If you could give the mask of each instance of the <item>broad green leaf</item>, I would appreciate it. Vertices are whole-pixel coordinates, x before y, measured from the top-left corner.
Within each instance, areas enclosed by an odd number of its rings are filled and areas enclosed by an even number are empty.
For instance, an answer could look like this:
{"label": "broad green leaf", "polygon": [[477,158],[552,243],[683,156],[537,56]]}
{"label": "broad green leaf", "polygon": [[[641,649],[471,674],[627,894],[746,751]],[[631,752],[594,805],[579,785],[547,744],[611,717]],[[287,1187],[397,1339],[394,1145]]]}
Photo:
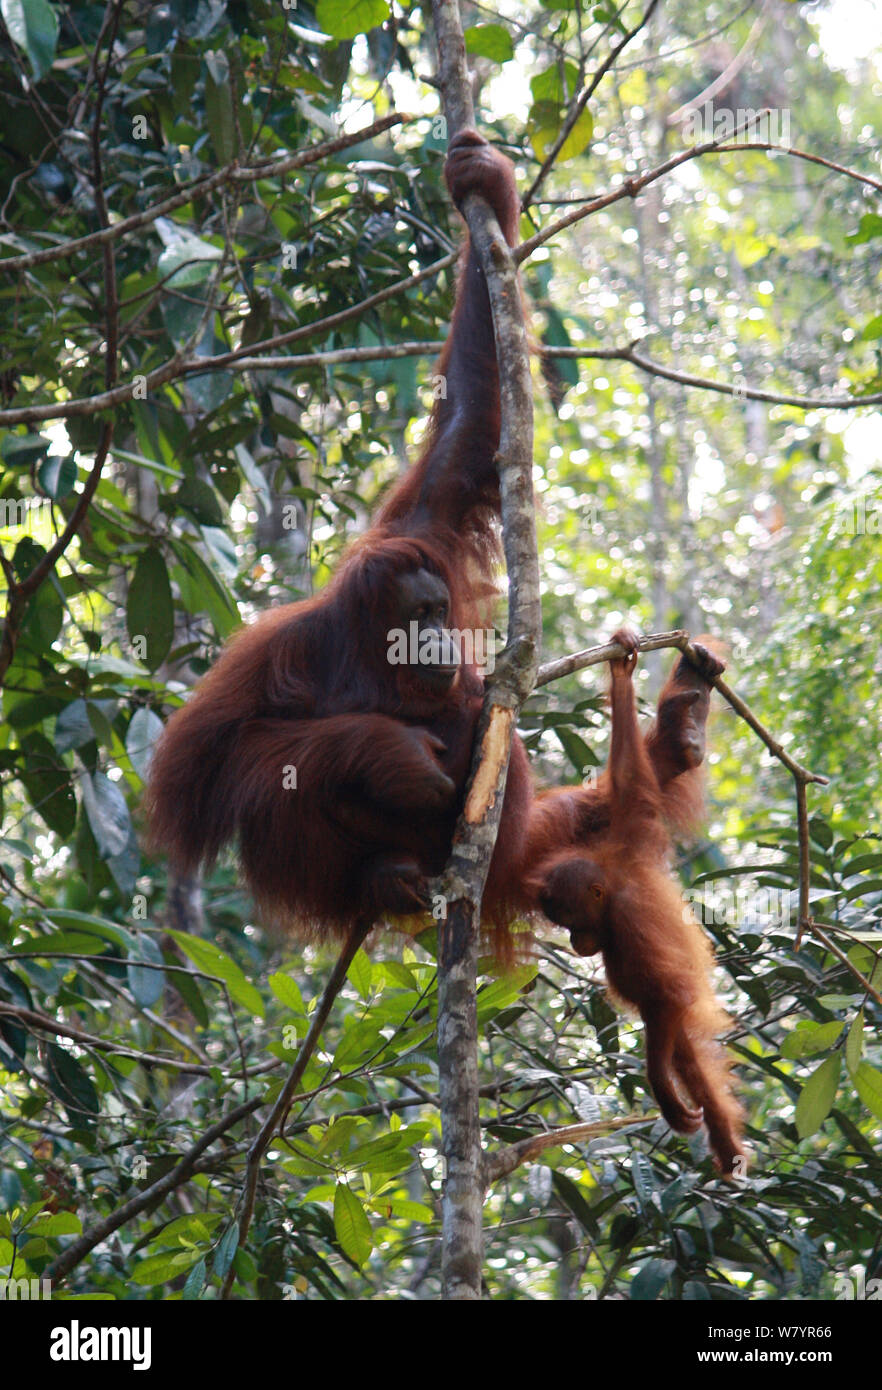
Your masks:
{"label": "broad green leaf", "polygon": [[27,54],[36,81],[40,80],[50,69],[55,56],[59,25],[56,10],[45,0],[0,0],[0,11],[12,41]]}
{"label": "broad green leaf", "polygon": [[189,1301],[197,1299],[206,1282],[206,1261],[203,1257],[194,1265],[185,1282],[182,1292],[182,1300]]}
{"label": "broad green leaf", "polygon": [[[88,913],[65,908],[54,908],[46,912],[45,916],[53,925],[71,931],[81,930],[117,946],[124,951],[131,950],[134,946],[136,939],[128,929],[108,919]],[[55,941],[54,937],[46,941]]]}
{"label": "broad green leaf", "polygon": [[145,639],[146,650],[142,658],[148,669],[154,672],[168,654],[174,633],[174,609],[168,573],[164,559],[158,548],[150,547],[140,554],[129,589],[127,601],[127,625],[129,636],[134,644],[139,639]]}
{"label": "broad green leaf", "polygon": [[72,492],[77,476],[77,463],[74,454],[64,456],[50,455],[40,464],[37,471],[38,480],[43,491],[55,500],[61,500]]}
{"label": "broad green leaf", "polygon": [[817,1024],[810,1022],[800,1022],[794,1030],[785,1039],[781,1048],[782,1056],[793,1059],[811,1055],[828,1050],[836,1041],[840,1035],[844,1026],[839,1020],[824,1024]]}
{"label": "broad green leaf", "polygon": [[131,1275],[132,1280],[137,1284],[144,1286],[155,1286],[178,1278],[201,1260],[199,1252],[195,1250],[182,1250],[177,1252],[165,1252],[150,1256],[136,1265]]}
{"label": "broad green leaf", "polygon": [[647,1261],[638,1271],[631,1283],[630,1296],[633,1301],[655,1301],[667,1283],[670,1276],[676,1268],[676,1261],[672,1260],[654,1258]]}
{"label": "broad green leaf", "polygon": [[100,1110],[100,1104],[98,1094],[92,1081],[85,1069],[71,1053],[55,1044],[48,1044],[46,1050],[46,1074],[49,1088],[63,1104],[70,1123],[74,1128],[81,1128],[85,1125],[93,1123]]}
{"label": "broad green leaf", "polygon": [[[563,124],[563,114],[547,103],[541,102],[533,106],[531,113],[532,119],[530,141],[537,159],[542,162],[557,139]],[[587,149],[593,135],[594,123],[592,113],[586,108],[580,114],[563,143],[556,157],[557,164],[576,157]]]}
{"label": "broad green leaf", "polygon": [[238,1223],[234,1220],[224,1234],[218,1245],[214,1255],[212,1264],[213,1274],[221,1279],[225,1277],[238,1247],[239,1233]]}
{"label": "broad green leaf", "polygon": [[189,477],[183,480],[173,496],[174,503],[191,514],[197,522],[210,526],[220,526],[223,521],[223,514],[216,492],[204,479]]}
{"label": "broad green leaf", "polygon": [[467,52],[475,56],[485,57],[500,64],[510,60],[514,55],[514,47],[509,31],[501,25],[489,24],[481,24],[467,28],[464,35]]}
{"label": "broad green leaf", "polygon": [[372,978],[372,966],[370,960],[364,950],[359,947],[347,971],[347,977],[362,998],[366,1000],[370,999]]}
{"label": "broad green leaf", "polygon": [[105,949],[105,943],[92,934],[69,932],[61,932],[39,939],[38,943],[31,939],[12,947],[13,952],[21,951],[30,953],[43,950],[47,952],[77,955],[102,954]]}
{"label": "broad green leaf", "polygon": [[479,992],[477,999],[478,1014],[483,1018],[490,1012],[507,1007],[517,998],[525,986],[535,977],[537,970],[536,965],[526,965],[517,968],[494,982]]}
{"label": "broad green leaf", "polygon": [[24,761],[21,777],[34,810],[40,815],[49,828],[66,839],[72,834],[76,823],[76,803],[69,770],[42,733],[30,733],[21,739]]}
{"label": "broad green leaf", "polygon": [[133,715],[126,732],[125,747],[130,761],[142,782],[146,781],[154,745],[163,731],[163,723],[155,711],[146,706],[140,706]]}
{"label": "broad green leaf", "polygon": [[861,1061],[863,1046],[864,1024],[864,1013],[862,1008],[856,1016],[849,1030],[845,1050],[847,1069],[853,1077],[856,1073]]}
{"label": "broad green leaf", "polygon": [[345,1183],[337,1183],[334,1200],[334,1225],[337,1237],[343,1250],[351,1260],[359,1266],[363,1265],[369,1257],[373,1246],[372,1232],[369,1220],[360,1201]]}
{"label": "broad green leaf", "polygon": [[248,981],[240,968],[228,955],[215,945],[183,932],[173,930],[169,933],[200,971],[217,977],[225,982],[233,999],[255,1015],[264,1017],[263,1001],[256,987]]}
{"label": "broad green leaf", "polygon": [[318,0],[315,11],[315,18],[321,30],[339,40],[349,39],[366,33],[384,23],[389,14],[389,5],[386,0]]}
{"label": "broad green leaf", "polygon": [[827,1059],[815,1070],[804,1084],[796,1105],[795,1118],[797,1130],[800,1138],[806,1138],[817,1132],[829,1114],[835,1098],[839,1080],[841,1061],[838,1051]]}
{"label": "broad green leaf", "polygon": [[131,820],[125,797],[119,785],[111,781],[104,773],[84,774],[80,777],[80,787],[87,816],[100,856],[105,859],[121,854],[127,846],[131,830]]}
{"label": "broad green leaf", "polygon": [[299,986],[291,976],[282,972],[276,972],[269,976],[268,982],[271,990],[278,1000],[294,1013],[305,1015],[306,1010]]}
{"label": "broad green leaf", "polygon": [[566,61],[562,64],[556,62],[530,78],[530,88],[534,103],[547,102],[560,107],[572,98],[578,81],[578,68],[573,61]]}
{"label": "broad green leaf", "polygon": [[867,1062],[861,1061],[854,1076],[855,1087],[862,1101],[867,1107],[878,1119],[882,1120],[882,1073]]}
{"label": "broad green leaf", "polygon": [[205,90],[205,110],[208,126],[218,163],[223,165],[232,162],[236,153],[236,137],[228,59],[223,52],[209,52],[205,54],[206,69]]}
{"label": "broad green leaf", "polygon": [[189,611],[194,613],[207,612],[219,636],[225,639],[241,622],[235,600],[192,547],[180,539],[172,539],[172,546],[184,569],[183,581],[189,584],[189,594],[182,593],[182,600]]}
{"label": "broad green leaf", "polygon": [[143,961],[150,965],[164,965],[163,958],[158,945],[152,936],[145,933],[138,936],[136,947],[130,954],[127,969],[128,984],[138,1004],[143,1008],[152,1008],[162,996],[166,980],[164,972],[158,969],[145,969],[137,963]]}
{"label": "broad green leaf", "polygon": [[58,715],[55,726],[54,737],[55,748],[60,754],[92,742],[95,736],[89,718],[87,705],[85,699],[75,699]]}
{"label": "broad green leaf", "polygon": [[383,1040],[378,1023],[370,1018],[355,1023],[347,1028],[336,1050],[334,1059],[335,1065],[342,1069],[349,1068],[357,1061],[375,1052],[383,1046]]}
{"label": "broad green leaf", "polygon": [[862,215],[857,232],[850,235],[845,239],[851,244],[862,244],[882,235],[882,214],[867,212]]}
{"label": "broad green leaf", "polygon": [[82,1224],[78,1215],[73,1210],[55,1213],[45,1213],[37,1217],[35,1221],[30,1225],[29,1234],[36,1235],[46,1238],[52,1238],[64,1235],[77,1235],[82,1233]]}

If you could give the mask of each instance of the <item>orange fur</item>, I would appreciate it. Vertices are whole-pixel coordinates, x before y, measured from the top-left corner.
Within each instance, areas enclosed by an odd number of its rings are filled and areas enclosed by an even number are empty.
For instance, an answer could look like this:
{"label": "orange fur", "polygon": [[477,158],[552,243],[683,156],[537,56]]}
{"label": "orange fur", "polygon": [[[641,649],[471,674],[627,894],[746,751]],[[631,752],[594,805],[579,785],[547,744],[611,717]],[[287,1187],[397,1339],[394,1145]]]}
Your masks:
{"label": "orange fur", "polygon": [[[714,953],[670,872],[671,844],[668,822],[680,823],[684,804],[692,820],[696,805],[694,793],[677,802],[672,816],[670,794],[658,776],[651,755],[652,743],[640,738],[631,676],[636,657],[633,637],[625,629],[614,638],[631,649],[632,656],[612,663],[612,742],[605,782],[608,795],[606,824],[588,829],[579,848],[557,848],[532,862],[528,881],[536,902],[551,920],[567,928],[578,954],[602,952],[611,994],[625,1005],[638,1009],[645,1025],[648,1075],[659,1106],[672,1128],[689,1134],[705,1123],[717,1167],[726,1175],[744,1171],[741,1107],[732,1090],[727,1056],[716,1038],[729,1022],[715,997],[711,981]],[[578,822],[579,792],[570,794],[569,813]],[[701,743],[694,741],[694,754],[703,756],[703,722]],[[572,824],[563,844],[569,846],[577,826]],[[682,707],[692,710],[703,696]]]}

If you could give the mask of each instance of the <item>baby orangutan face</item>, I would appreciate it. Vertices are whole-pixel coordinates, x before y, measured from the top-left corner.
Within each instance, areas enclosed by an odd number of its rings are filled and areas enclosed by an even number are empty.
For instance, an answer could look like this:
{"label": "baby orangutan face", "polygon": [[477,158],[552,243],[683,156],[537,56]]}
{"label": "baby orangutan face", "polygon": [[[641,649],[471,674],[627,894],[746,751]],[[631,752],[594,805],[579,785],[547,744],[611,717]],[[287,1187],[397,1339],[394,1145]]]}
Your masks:
{"label": "baby orangutan face", "polygon": [[601,951],[608,938],[608,898],[603,871],[594,861],[583,854],[563,858],[546,876],[540,896],[541,910],[550,921],[568,930],[574,952],[582,957],[593,955]]}

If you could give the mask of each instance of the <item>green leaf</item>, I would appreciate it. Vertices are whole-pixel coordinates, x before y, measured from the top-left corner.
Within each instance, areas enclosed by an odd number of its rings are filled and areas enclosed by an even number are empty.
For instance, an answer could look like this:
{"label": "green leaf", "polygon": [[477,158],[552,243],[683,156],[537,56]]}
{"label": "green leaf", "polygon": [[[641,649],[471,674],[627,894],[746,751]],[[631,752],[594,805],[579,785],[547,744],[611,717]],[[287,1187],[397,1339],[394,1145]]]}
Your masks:
{"label": "green leaf", "polygon": [[233,598],[193,548],[179,539],[172,539],[172,545],[185,571],[182,579],[191,587],[188,595],[182,594],[182,601],[189,612],[197,613],[204,609],[210,617],[219,637],[224,638],[240,625],[241,620]]}
{"label": "green leaf", "polygon": [[202,1257],[193,1267],[185,1282],[182,1292],[182,1300],[189,1301],[197,1299],[206,1282],[206,1260]]}
{"label": "green leaf", "polygon": [[854,1077],[860,1064],[863,1046],[864,1020],[863,1008],[856,1016],[849,1030],[845,1050],[846,1062],[849,1073]]}
{"label": "green leaf", "polygon": [[140,706],[134,713],[127,729],[125,743],[130,762],[142,781],[146,781],[154,745],[163,731],[163,722],[155,712],[147,706]]}
{"label": "green leaf", "polygon": [[315,11],[316,20],[321,30],[339,40],[353,38],[383,24],[389,15],[389,5],[386,0],[318,0]]}
{"label": "green leaf", "polygon": [[89,718],[85,699],[75,699],[58,715],[55,726],[54,742],[57,753],[63,753],[91,742],[95,736]]}
{"label": "green leaf", "polygon": [[848,243],[853,245],[865,243],[876,237],[882,236],[882,215],[876,213],[866,212],[860,219],[858,231],[845,238]]}
{"label": "green leaf", "polygon": [[795,1059],[811,1055],[827,1050],[834,1044],[841,1033],[844,1025],[839,1020],[824,1024],[818,1024],[811,1022],[800,1022],[794,1030],[785,1039],[781,1048],[781,1055],[791,1059]]}
{"label": "green leaf", "polygon": [[217,946],[181,931],[169,931],[171,935],[199,971],[218,977],[226,983],[232,998],[254,1015],[264,1017],[263,1001],[256,987],[248,981],[239,966]]}
{"label": "green leaf", "polygon": [[236,135],[231,91],[229,77],[229,65],[226,54],[208,51],[205,55],[207,73],[205,83],[205,110],[208,126],[218,163],[224,165],[232,162],[236,154]]}
{"label": "green leaf", "polygon": [[874,340],[882,338],[882,315],[877,315],[868,322],[863,331],[862,336],[863,340]]}
{"label": "green leaf", "polygon": [[185,478],[173,496],[177,506],[187,511],[201,524],[220,527],[223,523],[223,513],[214,489],[201,478]]}
{"label": "green leaf", "polygon": [[276,998],[287,1008],[293,1012],[305,1016],[306,1010],[299,986],[293,978],[284,972],[274,972],[268,979],[269,986]]}
{"label": "green leaf", "polygon": [[21,778],[33,807],[51,830],[66,838],[72,836],[76,823],[76,803],[69,771],[42,733],[31,733],[21,740],[24,762]]}
{"label": "green leaf", "polygon": [[584,776],[586,770],[595,766],[598,761],[584,740],[570,728],[564,727],[558,727],[554,732],[563,750],[572,766],[580,776]]}
{"label": "green leaf", "polygon": [[350,1067],[361,1058],[370,1055],[383,1045],[383,1040],[378,1023],[371,1018],[367,1018],[354,1023],[346,1029],[335,1053],[334,1060],[336,1066],[342,1069]]}
{"label": "green leaf", "polygon": [[45,0],[0,0],[0,11],[11,38],[16,45],[27,53],[36,81],[40,80],[51,67],[56,51],[59,25],[56,10]]}
{"label": "green leaf", "polygon": [[882,1073],[865,1061],[860,1063],[854,1076],[855,1086],[859,1096],[873,1115],[882,1121]]}
{"label": "green leaf", "polygon": [[481,24],[467,28],[464,35],[467,52],[475,56],[485,57],[501,64],[511,59],[514,55],[514,46],[508,30],[501,25],[489,24]]}
{"label": "green leaf", "polygon": [[133,643],[139,638],[146,639],[146,651],[142,658],[150,671],[156,670],[170,650],[174,632],[174,608],[168,573],[164,558],[158,548],[150,547],[140,554],[129,589],[127,601],[127,625],[129,636]]}
{"label": "green leaf", "polygon": [[239,1233],[238,1223],[234,1221],[227,1229],[220,1241],[215,1252],[212,1265],[213,1274],[220,1279],[225,1278],[238,1247]]}
{"label": "green leaf", "polygon": [[136,1284],[147,1286],[155,1286],[175,1279],[199,1262],[202,1258],[197,1250],[183,1250],[176,1252],[165,1252],[151,1256],[139,1263],[133,1271],[131,1277]]}
{"label": "green leaf", "polygon": [[479,1015],[483,1021],[489,1012],[505,1008],[515,1000],[527,984],[535,977],[538,967],[534,965],[525,965],[513,970],[480,991],[477,997],[477,1007]]}
{"label": "green leaf", "polygon": [[122,853],[127,846],[132,826],[127,804],[121,788],[102,773],[84,773],[79,780],[86,814],[101,858],[108,859]]}
{"label": "green leaf", "polygon": [[46,1049],[46,1074],[49,1087],[62,1103],[72,1126],[77,1129],[92,1123],[101,1109],[98,1094],[90,1077],[78,1060],[68,1051],[51,1042]]}
{"label": "green leaf", "polygon": [[630,1296],[633,1301],[655,1301],[676,1268],[676,1260],[649,1259],[639,1270],[632,1281],[630,1289]]}
{"label": "green leaf", "polygon": [[362,1205],[350,1188],[344,1183],[338,1183],[335,1191],[334,1204],[334,1226],[337,1237],[342,1248],[349,1258],[360,1267],[368,1260],[373,1246],[372,1233],[370,1223]]}
{"label": "green leaf", "polygon": [[804,1139],[817,1132],[829,1114],[835,1098],[839,1079],[841,1063],[840,1054],[837,1052],[827,1059],[813,1072],[804,1085],[797,1102],[795,1116],[797,1131],[800,1137]]}
{"label": "green leaf", "polygon": [[162,996],[166,980],[164,971],[155,969],[145,969],[137,964],[139,960],[152,965],[164,965],[162,954],[156,941],[149,934],[143,934],[138,937],[137,946],[130,952],[127,973],[128,984],[138,1004],[144,1008],[152,1008]]}
{"label": "green leaf", "polygon": [[44,1213],[37,1217],[30,1227],[29,1234],[47,1238],[53,1238],[63,1235],[77,1235],[82,1233],[82,1224],[78,1215],[70,1210],[57,1213]]}
{"label": "green leaf", "polygon": [[[46,918],[55,926],[70,932],[83,931],[110,943],[125,951],[132,950],[136,940],[127,929],[119,924],[93,914],[65,908],[54,908],[45,912]],[[56,937],[48,937],[47,942],[47,949],[59,949],[55,945]]]}
{"label": "green leaf", "polygon": [[71,454],[66,456],[50,455],[38,467],[37,476],[40,486],[45,493],[56,501],[61,500],[72,492],[77,476],[77,465],[75,456]]}
{"label": "green leaf", "polygon": [[363,949],[359,948],[354,957],[347,971],[347,977],[359,994],[362,999],[366,1000],[370,999],[372,982],[372,966],[370,960]]}
{"label": "green leaf", "polygon": [[[530,140],[537,159],[542,162],[557,139],[563,124],[563,114],[547,103],[541,102],[534,105],[531,111],[532,122]],[[556,157],[556,162],[560,163],[581,155],[589,145],[593,134],[594,122],[591,112],[587,108],[581,112],[572,128],[568,133]]]}
{"label": "green leaf", "polygon": [[562,64],[556,62],[534,76],[530,81],[531,94],[535,103],[547,102],[560,107],[572,98],[578,79],[578,68],[573,61],[566,61]]}

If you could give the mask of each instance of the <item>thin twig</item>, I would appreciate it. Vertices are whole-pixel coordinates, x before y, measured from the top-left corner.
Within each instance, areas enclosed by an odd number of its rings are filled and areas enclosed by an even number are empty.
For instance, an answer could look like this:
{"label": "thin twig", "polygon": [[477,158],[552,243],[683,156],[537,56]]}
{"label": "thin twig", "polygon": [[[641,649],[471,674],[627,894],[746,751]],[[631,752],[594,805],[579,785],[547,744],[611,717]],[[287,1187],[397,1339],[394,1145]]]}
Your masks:
{"label": "thin twig", "polygon": [[43,250],[0,260],[0,273],[18,274],[37,265],[69,257],[92,247],[116,240],[129,232],[150,224],[197,198],[203,198],[227,182],[251,183],[276,178],[334,155],[375,136],[396,125],[406,123],[411,117],[393,113],[352,134],[342,136],[278,160],[274,163],[257,167],[239,166],[234,162],[210,175],[195,179],[169,198],[97,232],[54,245]]}
{"label": "thin twig", "polygon": [[[829,784],[827,778],[809,771],[793,759],[731,687],[719,676],[710,682],[760,738],[771,752],[797,779],[807,783]],[[619,643],[606,643],[545,664],[539,670],[536,685],[540,686],[571,673],[627,654]],[[638,650],[646,652],[666,648],[678,648],[693,664],[700,665],[689,639],[689,634],[682,629],[665,633],[651,634],[638,639]]]}
{"label": "thin twig", "polygon": [[640,20],[614,45],[588,85],[578,95],[568,111],[560,130],[534,179],[522,198],[522,210],[526,211],[535,200],[537,192],[553,166],[566,140],[603,78],[615,63],[624,49],[647,24],[658,4],[658,0],[651,0]]}
{"label": "thin twig", "polygon": [[216,1064],[190,1063],[156,1054],[125,1047],[102,1039],[83,1030],[58,1021],[45,1014],[0,1000],[0,1016],[16,1017],[20,1022],[40,1031],[71,1039],[81,1045],[98,1051],[132,1059],[148,1067],[154,1066],[168,1068],[184,1073],[210,1077],[216,1070]]}
{"label": "thin twig", "polygon": [[766,108],[755,113],[750,120],[723,136],[686,149],[643,174],[627,177],[620,187],[590,200],[581,207],[551,223],[519,246],[514,255],[519,264],[561,231],[581,220],[625,198],[634,198],[646,187],[688,161],[709,154],[771,151],[812,162],[842,174],[882,193],[882,181],[803,150],[752,140],[743,144],[725,144],[738,134],[747,131],[754,123],[770,114]]}
{"label": "thin twig", "polygon": [[814,921],[810,920],[806,925],[814,937],[844,965],[878,1003],[882,1006],[882,995],[873,985],[869,979],[849,960],[847,956]]}
{"label": "thin twig", "polygon": [[542,347],[538,349],[541,355],[551,358],[613,360],[628,362],[646,373],[689,387],[728,395],[740,400],[746,399],[810,409],[829,409],[850,410],[882,403],[882,392],[863,396],[836,397],[791,395],[747,386],[740,383],[730,384],[680,371],[664,365],[637,352],[635,343],[621,348],[575,347]]}
{"label": "thin twig", "polygon": [[[336,997],[345,981],[348,969],[355,955],[371,929],[372,919],[356,924],[341,950],[286,1081],[270,1113],[264,1122],[248,1153],[245,1177],[240,1203],[238,1247],[244,1246],[253,1216],[261,1161],[276,1132],[282,1125],[295,1096],[300,1081],[318,1042]],[[223,1284],[222,1298],[228,1299],[235,1275],[232,1265]]]}

